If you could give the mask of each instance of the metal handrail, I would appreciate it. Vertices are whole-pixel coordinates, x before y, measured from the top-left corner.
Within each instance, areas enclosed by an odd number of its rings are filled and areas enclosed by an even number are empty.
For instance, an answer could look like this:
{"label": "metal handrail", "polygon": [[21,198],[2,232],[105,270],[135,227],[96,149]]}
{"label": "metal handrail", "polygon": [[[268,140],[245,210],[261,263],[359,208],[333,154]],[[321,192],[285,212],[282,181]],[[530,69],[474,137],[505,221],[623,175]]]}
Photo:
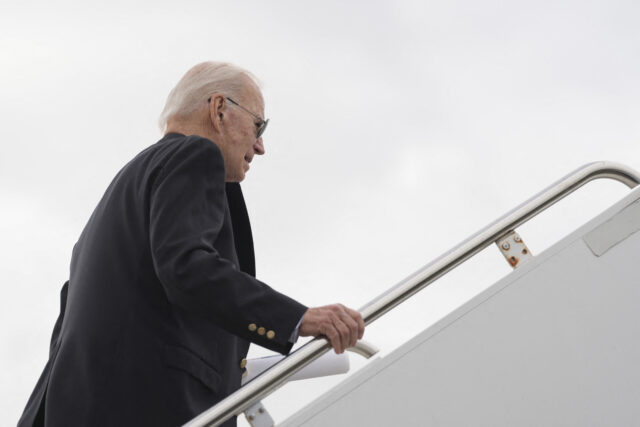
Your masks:
{"label": "metal handrail", "polygon": [[[632,169],[620,164],[609,162],[595,162],[586,165],[570,173],[441,256],[361,308],[360,312],[366,325],[372,322],[495,241],[588,182],[600,178],[610,178],[621,182],[632,188],[640,184],[640,175]],[[184,425],[190,427],[217,426],[234,415],[238,415],[257,402],[284,384],[289,377],[330,349],[328,341],[324,338],[315,338],[211,408]]]}
{"label": "metal handrail", "polygon": [[372,344],[363,340],[359,340],[355,346],[347,348],[348,351],[355,353],[359,355],[368,359],[372,357],[379,352],[378,348]]}

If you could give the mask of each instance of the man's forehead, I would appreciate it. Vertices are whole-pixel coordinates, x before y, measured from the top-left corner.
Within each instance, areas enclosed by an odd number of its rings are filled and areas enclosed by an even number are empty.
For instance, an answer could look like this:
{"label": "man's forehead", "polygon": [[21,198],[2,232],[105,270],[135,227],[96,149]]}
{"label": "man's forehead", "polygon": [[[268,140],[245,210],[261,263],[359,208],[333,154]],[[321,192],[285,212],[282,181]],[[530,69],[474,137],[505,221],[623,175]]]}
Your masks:
{"label": "man's forehead", "polygon": [[243,86],[242,92],[245,99],[247,103],[249,103],[259,111],[257,112],[262,112],[264,109],[264,100],[261,91],[254,81],[248,78],[247,77],[244,85]]}

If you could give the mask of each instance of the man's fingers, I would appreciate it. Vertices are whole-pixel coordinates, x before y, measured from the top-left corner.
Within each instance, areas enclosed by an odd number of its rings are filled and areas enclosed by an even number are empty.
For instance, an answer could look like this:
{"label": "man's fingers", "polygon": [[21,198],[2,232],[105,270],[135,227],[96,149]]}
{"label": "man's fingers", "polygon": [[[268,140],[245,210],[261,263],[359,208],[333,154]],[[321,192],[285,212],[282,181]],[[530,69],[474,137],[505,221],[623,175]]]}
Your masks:
{"label": "man's fingers", "polygon": [[341,305],[338,305],[340,309],[339,312],[341,321],[343,322],[348,329],[349,338],[348,339],[348,344],[346,344],[346,348],[351,347],[356,345],[358,339],[362,338],[364,331],[364,322],[360,313],[356,311]]}
{"label": "man's fingers", "polygon": [[340,335],[337,329],[331,324],[327,323],[323,323],[321,330],[321,334],[325,336],[328,339],[331,346],[337,352],[335,353],[340,353]]}
{"label": "man's fingers", "polygon": [[336,325],[332,325],[333,327],[333,331],[335,331],[334,339],[332,343],[332,346],[337,354],[339,354],[343,353],[345,348],[343,340],[343,336],[340,330]]}
{"label": "man's fingers", "polygon": [[340,316],[339,316],[334,319],[334,327],[338,330],[340,337],[340,351],[335,351],[339,354],[343,352],[343,351],[350,346],[351,335],[350,330],[346,324],[343,321]]}
{"label": "man's fingers", "polygon": [[355,345],[358,339],[359,333],[359,329],[357,321],[353,318],[347,310],[345,310],[340,313],[340,318],[343,323],[348,330],[348,343],[346,344],[346,348],[351,347]]}
{"label": "man's fingers", "polygon": [[354,346],[357,342],[363,336],[365,327],[364,322],[360,313],[341,304],[334,304],[326,306],[308,309],[303,317],[300,329],[300,335],[303,336],[315,335],[313,336],[324,335],[328,340],[332,347],[339,354],[343,352],[348,348]]}
{"label": "man's fingers", "polygon": [[358,328],[358,339],[362,339],[363,335],[364,335],[365,325],[364,321],[361,314],[357,311],[349,308],[346,308],[346,310],[353,319],[357,322]]}

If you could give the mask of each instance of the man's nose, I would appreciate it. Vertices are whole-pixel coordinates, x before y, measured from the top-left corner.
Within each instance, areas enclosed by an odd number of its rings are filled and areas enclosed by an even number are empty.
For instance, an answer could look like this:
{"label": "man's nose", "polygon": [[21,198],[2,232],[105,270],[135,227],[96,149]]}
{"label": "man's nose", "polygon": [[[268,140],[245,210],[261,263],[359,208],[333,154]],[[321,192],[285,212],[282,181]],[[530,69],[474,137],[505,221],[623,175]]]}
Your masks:
{"label": "man's nose", "polygon": [[253,149],[254,147],[254,152],[259,155],[264,155],[265,153],[264,145],[263,144],[263,140],[261,136],[260,138],[258,138],[254,144]]}

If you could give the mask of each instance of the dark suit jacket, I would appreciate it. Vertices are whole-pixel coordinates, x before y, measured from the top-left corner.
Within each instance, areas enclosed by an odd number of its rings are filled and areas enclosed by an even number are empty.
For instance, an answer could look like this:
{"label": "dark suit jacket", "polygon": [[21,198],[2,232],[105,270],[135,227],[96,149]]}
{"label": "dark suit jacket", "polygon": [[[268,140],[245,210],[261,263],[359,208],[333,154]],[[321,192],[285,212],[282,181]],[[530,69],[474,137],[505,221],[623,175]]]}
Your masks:
{"label": "dark suit jacket", "polygon": [[[246,355],[250,341],[285,354],[291,349],[290,336],[307,308],[255,279],[251,232],[239,184],[225,184],[224,162],[220,151],[212,141],[201,137],[169,134],[134,158],[114,178],[89,220],[73,250],[69,281],[64,285],[61,295],[61,313],[54,329],[49,360],[18,425],[29,426],[43,422],[47,426],[179,426],[210,407],[240,386],[242,370],[239,363]],[[234,419],[224,425],[236,425]]]}

